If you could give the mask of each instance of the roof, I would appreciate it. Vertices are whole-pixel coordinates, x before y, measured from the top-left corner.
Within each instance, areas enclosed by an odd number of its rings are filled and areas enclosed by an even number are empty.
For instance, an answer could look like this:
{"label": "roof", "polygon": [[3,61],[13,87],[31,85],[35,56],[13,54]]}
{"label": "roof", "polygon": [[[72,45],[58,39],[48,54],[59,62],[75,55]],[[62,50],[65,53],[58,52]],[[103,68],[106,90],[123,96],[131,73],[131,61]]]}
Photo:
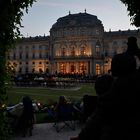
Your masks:
{"label": "roof", "polygon": [[97,18],[97,16],[89,14],[85,12],[86,13],[71,14],[69,12],[69,15],[62,17],[59,18],[55,24],[54,23],[52,27],[53,29],[57,28],[72,27],[90,26],[94,27],[92,26],[96,26],[100,25],[98,26],[103,26],[101,21]]}

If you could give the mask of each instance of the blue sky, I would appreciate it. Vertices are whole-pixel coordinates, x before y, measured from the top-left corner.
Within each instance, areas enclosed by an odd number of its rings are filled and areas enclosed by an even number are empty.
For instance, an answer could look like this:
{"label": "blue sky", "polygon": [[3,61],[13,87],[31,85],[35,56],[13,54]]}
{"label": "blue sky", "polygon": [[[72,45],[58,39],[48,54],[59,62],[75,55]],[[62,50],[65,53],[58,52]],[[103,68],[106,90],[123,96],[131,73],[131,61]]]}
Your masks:
{"label": "blue sky", "polygon": [[42,37],[45,33],[45,35],[49,35],[49,31],[52,26],[57,20],[59,18],[68,15],[69,11],[73,14],[83,12],[86,8],[87,13],[94,15],[95,15],[102,21],[104,28],[105,31],[109,31],[110,28],[113,31],[123,30],[134,29],[138,29],[134,26],[130,25],[130,18],[128,15],[127,9],[124,4],[121,3],[120,0],[37,0],[29,10],[28,14],[25,13],[22,19],[22,25],[25,27],[20,29],[21,32],[25,37],[30,36],[36,36],[41,35]]}

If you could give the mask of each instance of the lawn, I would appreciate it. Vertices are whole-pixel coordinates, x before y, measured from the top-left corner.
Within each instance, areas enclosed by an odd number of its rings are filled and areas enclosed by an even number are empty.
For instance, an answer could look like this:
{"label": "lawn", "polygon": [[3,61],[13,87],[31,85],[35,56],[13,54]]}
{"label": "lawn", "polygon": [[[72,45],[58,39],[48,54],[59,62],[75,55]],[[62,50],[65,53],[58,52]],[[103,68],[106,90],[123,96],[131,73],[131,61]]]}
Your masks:
{"label": "lawn", "polygon": [[[45,87],[10,87],[7,91],[8,99],[8,103],[6,103],[12,105],[18,103],[20,103],[19,102],[23,96],[27,95],[31,97],[33,99],[31,100],[36,100],[46,105],[49,105],[55,102],[56,100],[57,102],[60,95],[64,95],[69,99],[72,101],[78,101],[82,99],[82,98],[85,94],[90,95],[96,95],[95,91],[94,86],[93,84],[84,84],[79,86],[80,87],[79,90],[70,90],[66,89],[62,90],[58,89],[58,90],[49,89]],[[47,113],[45,112],[40,112],[36,113],[36,123],[42,123],[50,121],[47,117]]]}
{"label": "lawn", "polygon": [[49,89],[45,87],[12,87],[7,90],[8,100],[8,104],[15,104],[19,102],[23,96],[27,95],[31,97],[34,101],[35,100],[39,101],[44,104],[49,104],[54,101],[57,101],[59,96],[61,95],[65,95],[68,99],[73,100],[78,100],[82,98],[84,94],[92,95],[96,95],[95,91],[94,86],[93,84],[82,84],[84,85],[80,85],[80,89],[78,90],[67,90],[69,89],[62,90],[58,89],[58,90]]}

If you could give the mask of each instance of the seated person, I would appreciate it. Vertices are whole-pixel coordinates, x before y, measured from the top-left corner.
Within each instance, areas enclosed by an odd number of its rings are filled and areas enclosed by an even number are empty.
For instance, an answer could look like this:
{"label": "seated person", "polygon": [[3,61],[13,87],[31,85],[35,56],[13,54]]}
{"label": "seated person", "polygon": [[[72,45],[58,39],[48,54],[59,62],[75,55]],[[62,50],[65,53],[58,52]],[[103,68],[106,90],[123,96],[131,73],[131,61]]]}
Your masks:
{"label": "seated person", "polygon": [[21,127],[22,133],[25,138],[26,135],[28,131],[30,136],[32,135],[33,124],[35,119],[34,116],[34,109],[32,103],[32,99],[31,101],[30,97],[26,96],[25,97],[24,96],[22,100],[23,104],[23,112],[21,116]]}
{"label": "seated person", "polygon": [[66,120],[66,117],[71,117],[73,110],[73,104],[72,106],[71,102],[68,101],[65,96],[61,96],[60,95],[59,100],[54,109],[56,111],[56,115],[58,119],[61,118],[65,118]]}
{"label": "seated person", "polygon": [[109,90],[113,82],[113,76],[108,74],[102,74],[104,75],[100,75],[96,78],[95,83],[95,89],[97,96],[103,95],[103,94]]}
{"label": "seated person", "polygon": [[84,104],[83,108],[85,109],[83,109],[84,113],[83,116],[84,114],[84,120],[86,121],[90,115],[94,112],[95,112],[97,105],[98,98],[102,95],[109,90],[113,82],[113,77],[111,75],[107,74],[102,74],[104,75],[100,75],[96,78],[95,83],[95,89],[97,96],[84,95],[83,100]]}

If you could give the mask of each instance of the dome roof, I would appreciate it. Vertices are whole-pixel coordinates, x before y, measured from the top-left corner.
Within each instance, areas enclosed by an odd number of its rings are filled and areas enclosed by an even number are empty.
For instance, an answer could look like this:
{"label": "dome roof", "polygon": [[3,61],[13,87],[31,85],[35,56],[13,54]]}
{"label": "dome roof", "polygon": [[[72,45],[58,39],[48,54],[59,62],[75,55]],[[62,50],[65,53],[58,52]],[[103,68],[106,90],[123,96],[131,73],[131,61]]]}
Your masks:
{"label": "dome roof", "polygon": [[59,18],[56,23],[52,26],[53,29],[57,28],[72,27],[87,26],[93,26],[91,27],[96,26],[103,26],[101,21],[97,18],[97,16],[89,14],[85,12],[86,13],[71,14],[68,15],[63,17]]}

